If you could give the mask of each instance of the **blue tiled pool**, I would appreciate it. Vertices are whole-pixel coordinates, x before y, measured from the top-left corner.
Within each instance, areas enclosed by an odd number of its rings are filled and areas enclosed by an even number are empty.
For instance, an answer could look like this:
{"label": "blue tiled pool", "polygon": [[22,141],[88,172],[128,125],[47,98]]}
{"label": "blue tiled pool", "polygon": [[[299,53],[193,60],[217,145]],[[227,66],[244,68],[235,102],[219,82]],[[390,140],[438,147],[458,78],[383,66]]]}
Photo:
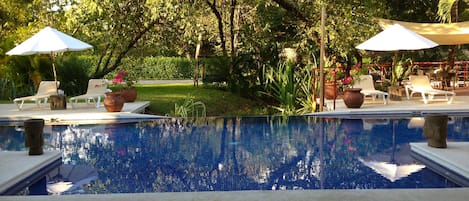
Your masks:
{"label": "blue tiled pool", "polygon": [[[69,193],[119,193],[152,192],[223,191],[242,190],[325,189],[423,188],[439,188],[458,187],[457,185],[431,171],[410,156],[409,142],[424,142],[421,120],[415,118],[393,119],[348,119],[305,117],[262,117],[224,118],[220,117],[194,120],[180,119],[164,119],[122,124],[50,126],[45,127],[47,149],[63,150],[63,162],[69,166],[86,167],[97,172],[97,179],[81,178],[72,182],[85,181],[79,188],[71,188]],[[0,150],[24,150],[22,127],[0,126]],[[469,117],[452,117],[448,129],[448,141],[469,141]],[[60,179],[65,182],[70,175],[61,175]],[[51,176],[52,180],[56,181],[57,177]]]}

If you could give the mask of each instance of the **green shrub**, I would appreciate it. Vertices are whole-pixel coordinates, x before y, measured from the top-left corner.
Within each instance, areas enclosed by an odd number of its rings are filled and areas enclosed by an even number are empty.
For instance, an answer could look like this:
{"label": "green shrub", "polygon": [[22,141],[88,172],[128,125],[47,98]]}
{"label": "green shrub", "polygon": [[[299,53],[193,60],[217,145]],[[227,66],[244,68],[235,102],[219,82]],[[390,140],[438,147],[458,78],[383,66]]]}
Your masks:
{"label": "green shrub", "polygon": [[52,67],[49,58],[45,55],[33,55],[29,56],[12,56],[6,57],[4,64],[0,67],[2,72],[0,76],[1,79],[4,79],[5,86],[14,86],[14,89],[4,89],[4,93],[1,98],[11,100],[17,97],[32,95],[36,92],[36,88],[41,80],[52,80],[53,78]]}
{"label": "green shrub", "polygon": [[13,82],[9,79],[7,77],[3,77],[1,78],[0,79],[0,100],[12,100],[13,97],[16,97],[16,88],[14,82]]}
{"label": "green shrub", "polygon": [[159,80],[182,79],[192,79],[193,75],[194,68],[194,64],[191,60],[186,58],[172,57],[146,57],[142,59],[138,58],[126,58],[122,63],[119,69],[125,70],[132,74],[136,75],[138,80]]}
{"label": "green shrub", "polygon": [[56,63],[57,67],[58,80],[60,81],[60,89],[64,90],[67,96],[73,96],[82,94],[86,93],[88,81],[90,79],[89,75],[90,69],[93,69],[92,58],[86,57],[68,56],[58,58]]}
{"label": "green shrub", "polygon": [[[200,66],[200,71],[204,70],[204,76],[202,80],[205,83],[209,84],[214,82],[223,83],[221,82],[226,82],[228,81],[229,71],[229,58],[225,57],[215,57],[213,58],[205,58],[201,59],[199,64]],[[199,75],[202,76],[202,71]]]}

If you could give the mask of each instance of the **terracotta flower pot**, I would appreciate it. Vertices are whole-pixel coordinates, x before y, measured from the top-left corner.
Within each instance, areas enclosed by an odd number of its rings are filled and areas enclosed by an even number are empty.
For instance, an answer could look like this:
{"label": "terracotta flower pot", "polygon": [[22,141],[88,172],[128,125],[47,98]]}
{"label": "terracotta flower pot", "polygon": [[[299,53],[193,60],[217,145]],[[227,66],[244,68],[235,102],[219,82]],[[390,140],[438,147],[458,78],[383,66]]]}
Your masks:
{"label": "terracotta flower pot", "polygon": [[122,109],[124,105],[125,101],[121,96],[121,93],[119,92],[110,92],[112,93],[107,93],[105,98],[103,102],[105,109],[109,112],[120,112]]}
{"label": "terracotta flower pot", "polygon": [[325,83],[324,94],[325,98],[328,99],[336,99],[338,94],[338,84],[334,85],[334,83]]}
{"label": "terracotta flower pot", "polygon": [[348,88],[344,90],[343,100],[347,108],[360,108],[362,105],[364,101],[364,95],[361,93],[360,93],[362,89],[360,88]]}
{"label": "terracotta flower pot", "polygon": [[134,102],[136,100],[137,96],[137,91],[135,87],[126,87],[122,89],[121,93],[121,97],[124,98],[125,102]]}

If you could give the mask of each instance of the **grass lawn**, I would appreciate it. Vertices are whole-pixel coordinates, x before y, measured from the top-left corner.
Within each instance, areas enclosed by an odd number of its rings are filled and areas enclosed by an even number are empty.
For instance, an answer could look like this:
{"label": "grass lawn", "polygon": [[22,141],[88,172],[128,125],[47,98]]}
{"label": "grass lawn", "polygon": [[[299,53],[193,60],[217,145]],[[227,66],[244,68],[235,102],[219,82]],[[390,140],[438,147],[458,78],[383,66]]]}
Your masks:
{"label": "grass lawn", "polygon": [[260,102],[258,102],[248,99],[240,97],[240,96],[227,91],[201,87],[203,86],[195,87],[192,84],[160,84],[156,85],[136,85],[138,92],[137,101],[151,101],[150,105],[148,109],[148,113],[160,115],[171,114],[174,109],[175,103],[182,104],[185,99],[191,98],[195,101],[200,101],[204,103],[206,107],[207,116],[245,116],[264,115],[268,114],[268,107]]}

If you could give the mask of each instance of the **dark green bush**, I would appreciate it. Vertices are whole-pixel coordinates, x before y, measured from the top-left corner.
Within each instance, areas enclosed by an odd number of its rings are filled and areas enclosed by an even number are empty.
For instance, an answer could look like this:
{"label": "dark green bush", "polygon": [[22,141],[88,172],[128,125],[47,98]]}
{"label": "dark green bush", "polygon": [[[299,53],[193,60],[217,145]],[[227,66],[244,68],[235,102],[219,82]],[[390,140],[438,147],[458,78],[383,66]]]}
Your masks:
{"label": "dark green bush", "polygon": [[0,100],[12,100],[14,96],[15,98],[16,96],[16,88],[14,82],[13,82],[9,79],[7,77],[4,77],[0,78]]}
{"label": "dark green bush", "polygon": [[41,80],[53,80],[52,68],[49,57],[45,55],[33,55],[31,56],[19,56],[5,57],[4,63],[1,67],[2,74],[1,72],[0,78],[3,79],[4,85],[9,87],[14,85],[14,89],[2,89],[4,93],[1,98],[11,100],[17,97],[32,95],[36,92],[37,86]]}
{"label": "dark green bush", "polygon": [[[205,58],[201,59],[199,64],[200,66],[200,70],[204,69],[204,76],[202,81],[207,84],[209,84],[215,82],[221,83],[222,82],[226,82],[228,81],[229,71],[229,59],[226,57],[214,57],[212,58]],[[199,74],[202,75],[202,72]]]}
{"label": "dark green bush", "polygon": [[58,79],[60,82],[60,89],[64,90],[67,96],[73,96],[82,94],[86,93],[88,81],[90,79],[89,75],[89,71],[94,68],[93,59],[85,56],[81,57],[73,56],[68,56],[64,57],[60,57],[57,61],[57,69]]}

